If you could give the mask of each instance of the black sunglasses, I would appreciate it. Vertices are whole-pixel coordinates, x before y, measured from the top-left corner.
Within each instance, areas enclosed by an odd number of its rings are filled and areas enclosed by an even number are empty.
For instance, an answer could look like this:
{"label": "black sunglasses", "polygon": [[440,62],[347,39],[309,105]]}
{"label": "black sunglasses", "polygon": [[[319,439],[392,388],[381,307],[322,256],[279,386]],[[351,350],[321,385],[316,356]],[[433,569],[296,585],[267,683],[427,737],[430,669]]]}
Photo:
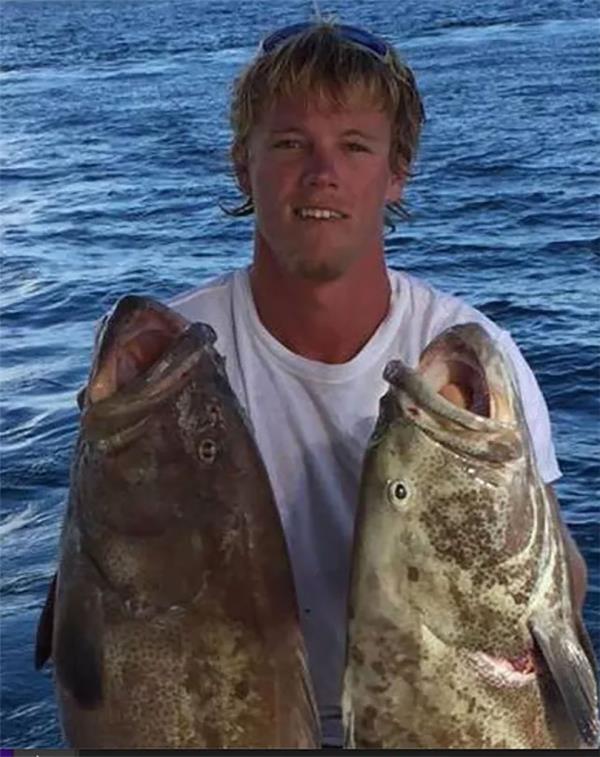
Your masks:
{"label": "black sunglasses", "polygon": [[[389,63],[391,59],[391,47],[383,40],[360,28],[347,25],[334,25],[334,29],[343,39],[368,52],[376,57],[384,63]],[[301,22],[284,27],[270,34],[260,43],[259,54],[268,54],[272,52],[278,47],[292,38],[315,26],[311,22]]]}

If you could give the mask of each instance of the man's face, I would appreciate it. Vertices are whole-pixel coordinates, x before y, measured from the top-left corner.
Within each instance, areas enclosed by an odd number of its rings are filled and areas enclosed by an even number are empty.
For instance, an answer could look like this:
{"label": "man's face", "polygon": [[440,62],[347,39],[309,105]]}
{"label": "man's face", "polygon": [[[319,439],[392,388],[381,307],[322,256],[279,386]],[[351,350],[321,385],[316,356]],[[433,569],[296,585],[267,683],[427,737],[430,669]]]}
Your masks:
{"label": "man's face", "polygon": [[390,118],[359,91],[353,91],[341,109],[322,99],[307,103],[301,98],[281,99],[265,112],[250,134],[247,164],[237,167],[241,187],[252,196],[256,214],[257,242],[260,251],[271,255],[279,266],[289,273],[318,281],[328,281],[341,277],[358,259],[369,256],[378,261],[383,249],[382,243],[385,204],[400,199],[405,175],[393,174],[389,164],[391,129]]}

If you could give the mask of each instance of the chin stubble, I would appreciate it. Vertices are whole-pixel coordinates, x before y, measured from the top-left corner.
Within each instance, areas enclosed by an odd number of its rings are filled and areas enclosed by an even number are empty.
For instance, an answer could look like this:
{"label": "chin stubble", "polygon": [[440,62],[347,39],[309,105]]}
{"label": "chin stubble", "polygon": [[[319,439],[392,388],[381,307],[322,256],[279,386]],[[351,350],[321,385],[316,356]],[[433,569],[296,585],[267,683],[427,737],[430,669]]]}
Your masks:
{"label": "chin stubble", "polygon": [[292,274],[313,282],[327,282],[335,280],[343,275],[350,265],[351,258],[346,256],[340,260],[311,261],[304,259],[299,255],[292,256],[287,256],[279,257],[285,268]]}

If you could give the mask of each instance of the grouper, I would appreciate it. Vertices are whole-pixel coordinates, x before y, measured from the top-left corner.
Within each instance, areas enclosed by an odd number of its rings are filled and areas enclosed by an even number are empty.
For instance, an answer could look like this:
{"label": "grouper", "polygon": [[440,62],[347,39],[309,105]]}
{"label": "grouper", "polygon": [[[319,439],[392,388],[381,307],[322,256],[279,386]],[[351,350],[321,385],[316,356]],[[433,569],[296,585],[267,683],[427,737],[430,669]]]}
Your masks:
{"label": "grouper", "polygon": [[128,296],[120,300],[99,329],[90,377],[80,397],[80,427],[72,462],[69,497],[60,540],[58,568],[38,625],[35,666],[52,657],[58,708],[66,742],[75,748],[310,748],[319,744],[318,723],[299,623],[294,585],[282,528],[267,475],[247,421],[228,383],[223,360],[214,348],[216,333],[207,324],[190,324],[167,307],[144,297]]}
{"label": "grouper", "polygon": [[483,327],[466,323],[443,332],[425,349],[415,370],[396,360],[387,365],[384,376],[389,385],[365,457],[353,551],[343,709],[346,746],[361,748],[496,748],[583,748],[598,745],[598,695],[594,654],[574,598],[560,518],[538,473],[511,365]]}

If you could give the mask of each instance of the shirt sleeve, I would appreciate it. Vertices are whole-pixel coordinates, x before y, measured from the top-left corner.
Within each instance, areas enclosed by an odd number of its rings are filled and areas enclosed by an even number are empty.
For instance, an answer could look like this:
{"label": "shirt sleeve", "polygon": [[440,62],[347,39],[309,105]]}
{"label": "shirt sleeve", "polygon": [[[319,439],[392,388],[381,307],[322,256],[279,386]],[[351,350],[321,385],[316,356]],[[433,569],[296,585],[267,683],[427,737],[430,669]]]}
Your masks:
{"label": "shirt sleeve", "polygon": [[515,371],[519,387],[525,417],[533,443],[536,460],[540,475],[544,483],[548,484],[560,478],[562,474],[559,467],[552,438],[551,425],[548,408],[536,379],[531,369],[509,333],[503,330],[498,339],[499,346],[510,359]]}

